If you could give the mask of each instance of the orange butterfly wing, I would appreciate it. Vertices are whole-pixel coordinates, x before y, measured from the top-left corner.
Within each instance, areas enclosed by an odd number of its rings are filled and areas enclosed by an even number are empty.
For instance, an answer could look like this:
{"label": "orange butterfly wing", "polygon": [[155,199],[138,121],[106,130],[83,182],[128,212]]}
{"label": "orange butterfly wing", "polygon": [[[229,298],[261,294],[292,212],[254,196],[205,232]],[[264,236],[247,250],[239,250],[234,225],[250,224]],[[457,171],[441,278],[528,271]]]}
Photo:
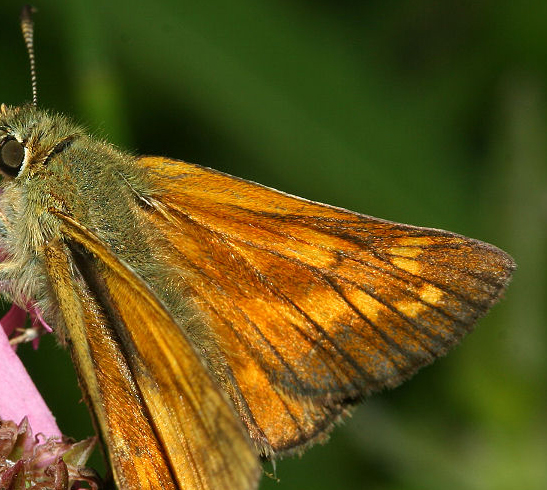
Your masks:
{"label": "orange butterfly wing", "polygon": [[[69,331],[73,354],[81,367],[81,379],[108,448],[117,486],[123,490],[168,489],[214,490],[221,488],[248,490],[256,488],[260,472],[257,457],[240,422],[226,397],[219,389],[190,343],[152,291],[90,231],[62,212],[51,210],[62,222],[62,232],[68,245],[50,244],[45,251],[46,263],[64,320]],[[85,288],[70,272],[76,268],[85,282]]]}
{"label": "orange butterfly wing", "polygon": [[473,323],[492,306],[506,286],[515,265],[509,255],[490,245],[445,231],[398,224],[301,199],[203,167],[160,157],[141,157],[139,163],[149,170],[154,190],[142,198],[145,217],[171,245],[164,253],[166,260],[188,272],[185,278],[199,308],[208,316],[210,326],[220,341],[234,381],[225,385],[253,437],[267,454],[292,451],[321,438],[347,406],[367,393],[386,387],[393,387],[442,354],[472,328]]}

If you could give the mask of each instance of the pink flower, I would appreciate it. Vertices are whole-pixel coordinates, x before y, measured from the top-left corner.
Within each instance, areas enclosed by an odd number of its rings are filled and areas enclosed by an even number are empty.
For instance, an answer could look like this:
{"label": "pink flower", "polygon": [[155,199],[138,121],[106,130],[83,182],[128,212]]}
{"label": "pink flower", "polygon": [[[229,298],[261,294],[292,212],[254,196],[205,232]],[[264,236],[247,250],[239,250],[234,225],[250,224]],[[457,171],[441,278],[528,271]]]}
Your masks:
{"label": "pink flower", "polygon": [[99,478],[90,470],[83,468],[95,444],[95,437],[81,442],[74,443],[62,435],[53,416],[15,352],[16,343],[31,340],[36,349],[40,335],[45,331],[51,331],[36,307],[28,307],[32,328],[24,330],[27,312],[14,304],[0,321],[0,404],[0,487],[16,490],[30,489],[35,490],[42,489],[67,490],[73,488],[81,488],[78,482],[86,481],[91,488],[98,488]]}
{"label": "pink flower", "polygon": [[[48,436],[60,437],[61,433],[52,415],[10,343],[8,336],[24,328],[27,312],[13,304],[10,309],[0,321],[0,369],[0,414],[0,419],[20,421],[26,416],[35,431]],[[34,315],[33,323],[40,317]],[[38,335],[33,342],[37,346]],[[47,329],[51,330],[48,325]]]}
{"label": "pink flower", "polygon": [[37,436],[33,437],[27,417],[18,425],[11,421],[0,421],[0,488],[14,490],[68,490],[74,488],[81,488],[80,483],[86,482],[91,489],[98,490],[100,480],[94,472],[83,467],[93,449],[95,442],[95,437],[75,443],[65,438],[45,438]]}

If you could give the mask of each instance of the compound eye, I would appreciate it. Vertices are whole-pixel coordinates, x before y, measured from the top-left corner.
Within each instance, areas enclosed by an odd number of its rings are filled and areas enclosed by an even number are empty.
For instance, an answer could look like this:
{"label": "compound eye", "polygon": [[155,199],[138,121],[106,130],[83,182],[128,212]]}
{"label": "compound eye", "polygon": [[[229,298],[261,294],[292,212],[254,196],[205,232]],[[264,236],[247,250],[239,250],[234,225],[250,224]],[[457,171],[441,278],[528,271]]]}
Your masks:
{"label": "compound eye", "polygon": [[25,152],[23,144],[13,138],[8,138],[3,141],[0,146],[0,170],[6,174],[13,177],[17,176],[18,173],[24,160]]}

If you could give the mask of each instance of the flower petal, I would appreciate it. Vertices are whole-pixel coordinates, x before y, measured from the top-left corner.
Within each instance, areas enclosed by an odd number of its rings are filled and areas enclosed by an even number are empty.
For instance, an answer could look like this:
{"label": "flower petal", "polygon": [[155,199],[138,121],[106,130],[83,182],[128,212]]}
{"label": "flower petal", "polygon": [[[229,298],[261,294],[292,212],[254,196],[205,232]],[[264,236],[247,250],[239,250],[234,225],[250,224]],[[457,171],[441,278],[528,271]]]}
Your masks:
{"label": "flower petal", "polygon": [[0,320],[0,324],[3,329],[8,336],[12,334],[16,329],[24,327],[26,319],[27,312],[15,304],[13,304],[8,311]]}
{"label": "flower petal", "polygon": [[35,434],[40,433],[47,437],[61,437],[61,433],[52,414],[27,373],[22,363],[13,350],[5,333],[4,329],[0,328],[0,382],[0,418],[7,420],[21,421],[26,415]]}
{"label": "flower petal", "polygon": [[29,308],[29,314],[30,314],[33,326],[36,326],[41,325],[46,331],[50,333],[54,331],[53,330],[47,323],[42,316],[40,311],[37,307],[33,306]]}

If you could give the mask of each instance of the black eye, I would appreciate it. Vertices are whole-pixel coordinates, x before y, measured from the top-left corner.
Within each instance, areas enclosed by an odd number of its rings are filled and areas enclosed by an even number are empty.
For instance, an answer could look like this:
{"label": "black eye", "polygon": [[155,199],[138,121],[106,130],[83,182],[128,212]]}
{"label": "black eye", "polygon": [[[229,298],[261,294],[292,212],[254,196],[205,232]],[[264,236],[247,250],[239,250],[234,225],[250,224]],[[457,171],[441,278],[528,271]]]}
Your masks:
{"label": "black eye", "polygon": [[18,173],[23,162],[25,153],[23,145],[12,137],[3,141],[0,147],[0,170],[10,176],[16,176]]}

